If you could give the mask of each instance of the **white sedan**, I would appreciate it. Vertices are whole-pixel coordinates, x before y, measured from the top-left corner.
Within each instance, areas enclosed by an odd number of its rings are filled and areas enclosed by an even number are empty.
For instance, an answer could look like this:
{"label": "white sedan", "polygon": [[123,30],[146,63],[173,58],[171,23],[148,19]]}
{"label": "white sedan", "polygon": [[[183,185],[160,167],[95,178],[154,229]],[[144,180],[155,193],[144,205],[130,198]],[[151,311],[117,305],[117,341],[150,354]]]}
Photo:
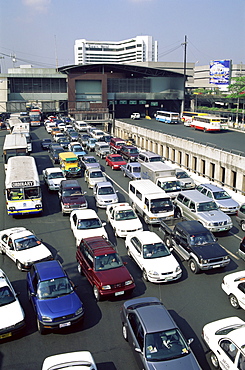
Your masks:
{"label": "white sedan", "polygon": [[44,181],[48,187],[48,189],[54,191],[58,191],[62,180],[66,180],[66,178],[60,168],[56,167],[50,167],[52,168],[47,168],[44,170],[43,171],[43,177]]}
{"label": "white sedan", "polygon": [[102,223],[96,212],[92,209],[85,209],[83,210],[75,210],[71,212],[70,219],[71,229],[73,233],[76,240],[76,245],[78,246],[82,239],[90,237],[99,236],[103,236],[108,239],[108,236],[104,227],[107,224],[104,222]]}
{"label": "white sedan", "polygon": [[202,333],[204,341],[209,349],[211,350],[210,357],[212,365],[215,369],[244,370],[245,368],[245,353],[244,349],[245,345],[245,322],[237,317],[229,317],[209,323],[204,326]]}
{"label": "white sedan", "polygon": [[117,204],[108,205],[106,211],[108,221],[111,225],[114,231],[116,236],[121,237],[125,237],[129,234],[134,232],[143,230],[143,226],[141,222],[132,207],[127,203],[115,203]]}
{"label": "white sedan", "polygon": [[79,351],[77,352],[65,353],[51,356],[47,357],[44,361],[42,366],[42,370],[55,370],[66,369],[73,370],[71,369],[97,370],[97,368],[93,358],[90,352],[88,351]]}
{"label": "white sedan", "polygon": [[150,231],[141,231],[130,234],[126,237],[125,244],[129,256],[133,258],[142,271],[144,280],[149,281],[155,283],[160,283],[172,281],[179,279],[181,277],[182,273],[181,267],[175,258],[159,236],[155,233]]}
{"label": "white sedan", "polygon": [[10,337],[25,327],[25,315],[13,287],[10,282],[5,273],[0,269],[0,339],[4,339]]}
{"label": "white sedan", "polygon": [[49,249],[30,231],[23,227],[14,227],[16,228],[5,229],[0,232],[0,253],[5,254],[13,260],[19,270],[26,270],[30,269],[31,265],[36,262],[46,261],[53,259],[53,257]]}
{"label": "white sedan", "polygon": [[243,270],[244,271],[240,271],[226,275],[223,279],[221,286],[225,293],[228,295],[230,303],[236,309],[242,307],[245,311],[245,271]]}

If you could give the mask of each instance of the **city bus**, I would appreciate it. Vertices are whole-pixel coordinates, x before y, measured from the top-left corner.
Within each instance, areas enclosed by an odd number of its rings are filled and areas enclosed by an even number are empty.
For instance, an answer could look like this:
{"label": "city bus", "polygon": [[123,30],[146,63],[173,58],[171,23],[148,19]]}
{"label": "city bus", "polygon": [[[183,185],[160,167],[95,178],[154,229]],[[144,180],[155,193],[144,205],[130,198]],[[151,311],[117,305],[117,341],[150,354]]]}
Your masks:
{"label": "city bus", "polygon": [[6,134],[5,139],[3,147],[3,159],[5,170],[7,169],[7,165],[9,158],[17,156],[24,156],[28,155],[28,146],[26,138],[27,137],[23,134],[18,133],[14,134]]}
{"label": "city bus", "polygon": [[218,132],[220,131],[228,128],[228,122],[227,118],[225,118],[213,116],[203,115],[205,116],[197,116],[192,118],[191,127],[195,128],[195,129],[204,131],[205,132]]}
{"label": "city bus", "polygon": [[179,113],[166,111],[157,111],[155,115],[155,119],[158,121],[166,123],[179,123],[180,121],[180,117]]}
{"label": "city bus", "polygon": [[28,156],[17,156],[9,158],[5,181],[5,190],[7,213],[12,216],[28,214],[40,214],[42,211],[42,198],[39,177],[34,157]]}
{"label": "city bus", "polygon": [[183,111],[182,115],[181,120],[184,124],[186,126],[191,126],[192,119],[196,116],[204,116],[208,114],[204,113],[194,112],[187,111]]}

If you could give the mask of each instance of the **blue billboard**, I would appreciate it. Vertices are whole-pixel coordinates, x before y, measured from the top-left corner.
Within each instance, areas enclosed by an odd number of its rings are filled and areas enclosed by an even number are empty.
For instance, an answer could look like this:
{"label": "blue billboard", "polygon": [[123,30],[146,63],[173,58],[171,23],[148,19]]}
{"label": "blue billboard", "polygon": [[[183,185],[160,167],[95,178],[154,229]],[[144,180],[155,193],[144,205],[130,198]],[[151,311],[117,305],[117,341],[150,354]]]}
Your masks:
{"label": "blue billboard", "polygon": [[218,85],[228,85],[230,84],[231,66],[231,60],[220,60],[218,61],[211,61],[210,64],[210,83]]}

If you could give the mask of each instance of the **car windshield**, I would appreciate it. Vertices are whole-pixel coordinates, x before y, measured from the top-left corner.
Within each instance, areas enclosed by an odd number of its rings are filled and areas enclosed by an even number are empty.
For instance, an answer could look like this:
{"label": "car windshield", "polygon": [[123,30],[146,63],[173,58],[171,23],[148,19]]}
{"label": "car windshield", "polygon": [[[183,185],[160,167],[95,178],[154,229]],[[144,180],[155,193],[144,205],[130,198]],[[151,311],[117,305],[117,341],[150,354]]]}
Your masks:
{"label": "car windshield", "polygon": [[141,168],[139,167],[134,167],[133,170],[134,173],[140,173],[141,172]]}
{"label": "car windshield", "polygon": [[183,337],[178,329],[173,329],[171,330],[163,331],[159,332],[146,334],[145,341],[145,355],[148,361],[164,361],[179,358],[188,355],[190,352],[189,346]]}
{"label": "car windshield", "polygon": [[87,157],[89,158],[85,158],[84,161],[86,163],[95,163],[98,161],[93,157]]}
{"label": "car windshield", "polygon": [[119,257],[116,253],[110,253],[112,254],[107,254],[99,256],[95,256],[95,271],[100,271],[112,269],[117,268],[123,266],[123,264]]}
{"label": "car windshield", "polygon": [[165,211],[170,211],[173,209],[173,205],[171,200],[167,198],[161,198],[159,199],[152,199],[151,201],[151,205],[150,209],[152,213],[159,213]]}
{"label": "car windshield", "polygon": [[210,202],[206,202],[198,204],[197,207],[197,211],[199,212],[203,212],[217,210],[218,208],[217,204],[215,202],[211,201]]}
{"label": "car windshield", "polygon": [[36,238],[37,237],[33,235],[29,235],[31,236],[28,236],[21,238],[15,240],[15,247],[16,251],[19,251],[29,249],[37,246],[41,244],[41,241]]}
{"label": "car windshield", "polygon": [[73,148],[74,152],[83,151],[85,150],[80,146],[74,146]]}
{"label": "car windshield", "polygon": [[164,183],[163,183],[161,187],[166,193],[170,192],[181,191],[181,188],[178,181],[168,181]]}
{"label": "car windshield", "polygon": [[122,157],[121,156],[117,156],[115,157],[111,157],[112,162],[117,162],[124,161]]}
{"label": "car windshield", "polygon": [[81,230],[82,229],[91,229],[98,228],[102,227],[100,220],[97,218],[90,218],[92,219],[78,220],[78,222],[77,229]]}
{"label": "car windshield", "polygon": [[189,178],[188,174],[187,173],[183,171],[184,172],[176,172],[176,178],[179,179],[185,178]]}
{"label": "car windshield", "polygon": [[210,233],[202,233],[204,234],[192,235],[190,237],[190,244],[194,246],[195,245],[203,245],[212,243],[216,242],[216,240],[214,236]]}
{"label": "car windshield", "polygon": [[106,195],[115,194],[115,193],[114,189],[110,186],[106,186],[108,187],[103,187],[99,188],[98,193],[98,195]]}
{"label": "car windshield", "polygon": [[1,287],[0,288],[0,306],[3,306],[11,303],[15,301],[15,297],[12,292],[8,286],[3,286]]}
{"label": "car windshield", "polygon": [[37,293],[38,300],[39,299],[47,299],[56,298],[61,296],[70,294],[73,290],[73,288],[68,278],[66,277],[62,277],[60,278],[52,279],[40,282],[38,286]]}
{"label": "car windshield", "polygon": [[51,179],[63,178],[64,177],[62,172],[54,172],[56,173],[52,173],[48,175],[48,178]]}
{"label": "car windshield", "polygon": [[64,190],[62,194],[62,196],[66,197],[69,196],[75,196],[82,195],[81,191],[78,187],[77,189],[72,189]]}
{"label": "car windshield", "polygon": [[216,191],[218,192],[213,192],[214,198],[214,199],[218,200],[231,199],[231,196],[225,191]]}
{"label": "car windshield", "polygon": [[129,150],[130,154],[138,154],[139,152],[137,148],[132,148]]}
{"label": "car windshield", "polygon": [[144,245],[143,248],[143,258],[146,259],[150,259],[168,256],[170,255],[170,251],[168,249],[162,242],[157,242],[159,243],[155,243]]}
{"label": "car windshield", "polygon": [[115,220],[118,221],[129,220],[138,218],[137,217],[137,216],[134,211],[129,209],[130,210],[122,210],[117,212],[115,216]]}
{"label": "car windshield", "polygon": [[90,173],[90,178],[99,178],[103,177],[103,175],[101,171],[94,171]]}
{"label": "car windshield", "polygon": [[150,157],[150,162],[160,162],[161,161],[162,163],[162,158],[160,157],[152,157],[151,159]]}
{"label": "car windshield", "polygon": [[91,139],[93,138],[89,139],[89,143],[92,144],[94,144],[98,141],[95,139]]}

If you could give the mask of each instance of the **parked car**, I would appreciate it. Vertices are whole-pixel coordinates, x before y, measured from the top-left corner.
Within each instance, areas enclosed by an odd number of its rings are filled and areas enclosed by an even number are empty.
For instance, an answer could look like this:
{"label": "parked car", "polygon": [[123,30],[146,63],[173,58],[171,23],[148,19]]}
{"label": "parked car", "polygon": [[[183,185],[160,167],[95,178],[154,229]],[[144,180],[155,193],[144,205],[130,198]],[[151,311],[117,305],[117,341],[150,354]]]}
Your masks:
{"label": "parked car", "polygon": [[117,192],[110,181],[103,181],[105,182],[100,182],[95,184],[93,190],[93,194],[95,198],[97,208],[98,207],[105,208],[110,204],[118,203],[118,199]]}
{"label": "parked car", "polygon": [[85,149],[87,149],[89,151],[94,151],[95,149],[95,145],[97,141],[97,139],[90,137],[85,144]]}
{"label": "parked car", "polygon": [[105,135],[105,132],[101,130],[96,129],[91,132],[91,136],[97,140]]}
{"label": "parked car", "polygon": [[87,155],[87,150],[86,152],[84,148],[83,148],[79,142],[70,142],[68,146],[68,150],[76,154],[77,157],[79,158],[83,156]]}
{"label": "parked car", "polygon": [[85,149],[86,147],[86,145],[88,141],[91,137],[89,134],[80,134],[79,142],[80,142],[82,146],[84,146]]}
{"label": "parked car", "polygon": [[84,210],[72,210],[70,217],[70,221],[71,229],[73,233],[76,240],[76,245],[78,246],[82,239],[94,236],[103,236],[106,238],[108,238],[106,231],[104,227],[107,223],[101,221],[96,212],[92,209],[88,209]]}
{"label": "parked car", "polygon": [[237,317],[227,317],[207,324],[203,327],[202,334],[203,339],[206,345],[210,350],[210,357],[212,365],[216,369],[227,369],[231,370],[244,369],[245,359],[244,346],[245,348],[245,322],[241,319]]}
{"label": "parked car", "polygon": [[11,337],[18,332],[22,330],[25,326],[25,314],[18,299],[18,296],[4,271],[0,269],[0,340]]}
{"label": "parked car", "polygon": [[47,186],[49,190],[58,191],[60,186],[61,181],[66,179],[63,174],[63,173],[60,168],[56,167],[51,167],[53,168],[47,168],[44,170],[43,171],[43,177],[44,181]]}
{"label": "parked car", "polygon": [[175,322],[167,310],[159,299],[154,297],[144,297],[129,300],[124,303],[121,310],[122,333],[124,338],[132,348],[138,365],[140,369],[164,369],[175,370],[179,369],[186,370],[202,370],[190,348],[190,343],[192,343],[193,339],[186,340]]}
{"label": "parked car", "polygon": [[57,142],[62,148],[67,149],[68,149],[68,146],[70,142],[69,141],[67,138],[67,137],[64,136],[59,138],[58,137]]}
{"label": "parked car", "polygon": [[141,231],[137,232],[134,232],[127,236],[125,241],[125,245],[127,250],[128,255],[132,257],[135,261],[142,271],[143,277],[145,281],[149,281],[155,283],[159,283],[172,281],[176,280],[180,278],[182,274],[182,270],[179,264],[168,248],[163,242],[159,236],[155,233],[150,231]]}
{"label": "parked car", "polygon": [[238,211],[239,205],[235,200],[233,200],[231,196],[222,188],[212,184],[201,184],[196,187],[196,189],[213,200],[217,205],[220,210],[228,214],[234,214]]}
{"label": "parked car", "polygon": [[62,138],[65,139],[64,133],[59,131],[58,132],[53,134],[53,140],[57,142],[58,140],[58,139]]}
{"label": "parked car", "polygon": [[107,181],[106,177],[100,168],[91,168],[84,171],[84,179],[90,189],[94,187],[96,183]]}
{"label": "parked car", "polygon": [[58,260],[54,260],[46,262],[38,263],[33,265],[30,271],[27,275],[27,283],[28,295],[35,312],[37,320],[37,325],[39,333],[43,335],[46,330],[61,329],[76,324],[84,318],[84,308],[83,304],[75,291],[75,287]]}
{"label": "parked car", "polygon": [[120,150],[122,146],[123,145],[125,144],[125,140],[122,139],[117,137],[112,137],[109,146],[110,144],[111,151],[114,153],[119,153]]}
{"label": "parked car", "polygon": [[73,142],[71,141],[76,141],[76,143],[79,139],[79,133],[73,129],[72,129],[68,131],[66,131],[66,134],[69,140],[69,141]]}
{"label": "parked car", "polygon": [[221,287],[225,293],[226,293],[229,298],[230,303],[232,307],[237,309],[241,307],[241,308],[245,310],[245,272],[243,269],[242,271],[238,271],[224,276],[221,286]]}
{"label": "parked car", "polygon": [[42,370],[57,370],[62,369],[65,363],[65,367],[70,370],[77,368],[77,369],[92,370],[97,370],[97,368],[94,360],[90,352],[88,351],[78,351],[76,352],[64,353],[51,356],[47,357],[44,361],[42,366]]}
{"label": "parked car", "polygon": [[116,251],[113,245],[109,240],[102,236],[96,236],[82,239],[77,249],[76,256],[78,264],[78,269],[79,273],[84,274],[92,286],[95,297],[98,301],[105,297],[113,296],[117,297],[122,295],[131,294],[135,286],[134,281],[132,277]]}
{"label": "parked car", "polygon": [[117,154],[111,154],[107,156],[106,157],[106,165],[111,167],[114,170],[120,170],[121,165],[126,165],[127,162],[123,159],[121,155]]}
{"label": "parked car", "polygon": [[130,145],[122,145],[121,150],[120,148],[120,152],[121,156],[127,161],[132,162],[138,161],[137,160],[139,154],[139,151],[136,146]]}
{"label": "parked car", "polygon": [[41,143],[41,147],[44,151],[45,150],[49,149],[49,146],[52,142],[53,141],[49,138],[45,138],[43,139],[42,139]]}
{"label": "parked car", "polygon": [[80,158],[81,169],[82,167],[84,171],[85,170],[90,169],[92,168],[95,168],[100,169],[100,164],[97,159],[93,156],[87,155],[85,155]]}
{"label": "parked car", "polygon": [[175,175],[179,182],[179,184],[183,190],[195,189],[196,186],[194,181],[188,174],[188,173],[180,168],[177,168],[175,171]]}
{"label": "parked car", "polygon": [[130,234],[134,232],[143,230],[143,226],[137,215],[133,209],[129,204],[125,202],[126,203],[119,203],[108,205],[106,209],[106,213],[108,221],[111,225],[114,231],[116,236],[121,237],[125,237]]}
{"label": "parked car", "polygon": [[243,204],[241,204],[237,211],[236,216],[236,220],[240,226],[243,231],[245,231],[245,203]]}
{"label": "parked car", "polygon": [[59,164],[60,160],[59,158],[59,154],[64,152],[64,148],[63,148],[59,145],[51,145],[49,148],[49,154],[51,159],[54,164]]}
{"label": "parked car", "polygon": [[88,206],[88,204],[85,197],[86,192],[83,192],[83,191],[77,180],[73,179],[67,179],[69,180],[64,180],[60,183],[60,187],[58,193],[58,194],[60,201],[62,213],[63,215],[71,213],[72,210],[77,209],[86,209]]}
{"label": "parked car", "polygon": [[32,264],[36,262],[52,260],[53,257],[50,251],[42,242],[42,240],[38,239],[32,232],[28,230],[24,227],[15,227],[7,229],[0,231],[0,253],[5,254],[13,260],[19,270],[25,271],[31,268]]}

